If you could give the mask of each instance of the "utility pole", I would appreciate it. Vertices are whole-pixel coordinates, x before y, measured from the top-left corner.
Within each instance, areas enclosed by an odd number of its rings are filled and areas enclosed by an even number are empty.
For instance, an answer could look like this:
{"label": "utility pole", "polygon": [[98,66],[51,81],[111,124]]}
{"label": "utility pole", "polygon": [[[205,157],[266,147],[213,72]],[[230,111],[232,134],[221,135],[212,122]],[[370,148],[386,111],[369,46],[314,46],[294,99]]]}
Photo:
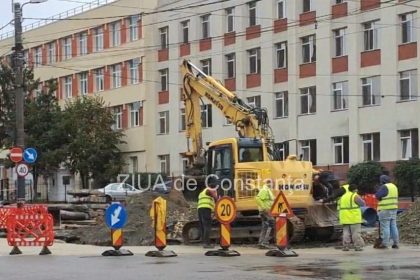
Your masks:
{"label": "utility pole", "polygon": [[[15,89],[16,123],[16,136],[15,145],[24,149],[25,147],[24,136],[24,99],[25,95],[24,91],[23,74],[23,58],[22,31],[22,8],[20,3],[14,3],[14,19],[15,35],[14,58],[14,65],[13,65],[15,76]],[[18,176],[17,181],[17,203],[22,205],[25,201],[25,178],[21,176]]]}

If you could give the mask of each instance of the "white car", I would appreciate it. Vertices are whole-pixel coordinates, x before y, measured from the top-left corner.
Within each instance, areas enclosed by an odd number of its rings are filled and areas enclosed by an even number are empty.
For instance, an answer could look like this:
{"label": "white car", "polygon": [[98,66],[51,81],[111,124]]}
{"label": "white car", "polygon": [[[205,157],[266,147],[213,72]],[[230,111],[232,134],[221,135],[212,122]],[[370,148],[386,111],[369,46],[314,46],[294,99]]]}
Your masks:
{"label": "white car", "polygon": [[103,188],[97,189],[96,191],[100,193],[101,196],[105,196],[107,202],[111,202],[111,201],[124,199],[128,196],[139,194],[144,192],[128,184],[124,183],[111,183],[109,184]]}

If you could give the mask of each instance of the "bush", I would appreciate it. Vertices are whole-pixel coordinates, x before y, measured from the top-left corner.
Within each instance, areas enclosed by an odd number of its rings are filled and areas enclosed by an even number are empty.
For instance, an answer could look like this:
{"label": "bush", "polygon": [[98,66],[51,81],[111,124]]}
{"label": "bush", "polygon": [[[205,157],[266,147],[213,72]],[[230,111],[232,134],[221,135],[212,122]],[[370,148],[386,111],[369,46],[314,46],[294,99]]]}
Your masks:
{"label": "bush", "polygon": [[411,160],[398,161],[393,171],[395,176],[395,180],[399,190],[399,194],[403,196],[410,196],[413,198],[418,195],[420,191],[419,187],[420,187],[420,159],[409,159]]}
{"label": "bush", "polygon": [[357,184],[360,194],[366,194],[370,193],[371,194],[376,192],[376,188],[379,183],[379,177],[383,174],[384,170],[383,166],[376,162],[364,162],[351,166],[348,173],[348,180],[349,184]]}

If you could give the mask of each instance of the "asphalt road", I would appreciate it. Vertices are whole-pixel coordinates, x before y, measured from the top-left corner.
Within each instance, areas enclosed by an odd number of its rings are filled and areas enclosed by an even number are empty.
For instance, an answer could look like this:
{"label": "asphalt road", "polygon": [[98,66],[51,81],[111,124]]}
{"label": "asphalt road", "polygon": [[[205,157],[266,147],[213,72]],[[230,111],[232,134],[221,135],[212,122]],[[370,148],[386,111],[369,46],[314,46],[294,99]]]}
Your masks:
{"label": "asphalt road", "polygon": [[238,257],[210,257],[204,256],[204,251],[200,247],[180,246],[171,246],[167,249],[174,250],[179,256],[171,258],[158,258],[146,257],[145,253],[152,247],[125,247],[133,252],[135,256],[115,257],[102,257],[101,253],[109,248],[89,246],[85,245],[55,244],[51,249],[52,255],[38,257],[39,247],[29,248],[22,247],[23,255],[8,256],[10,249],[4,240],[0,240],[0,279],[15,280],[27,279],[36,280],[49,280],[118,279],[169,279],[173,280],[182,279],[223,279],[236,280],[259,279],[391,279],[420,279],[420,247],[403,246],[398,250],[376,250],[367,247],[363,252],[344,252],[331,248],[303,249],[295,250],[300,256],[292,258],[265,257],[265,251],[247,247],[234,247],[242,255]]}

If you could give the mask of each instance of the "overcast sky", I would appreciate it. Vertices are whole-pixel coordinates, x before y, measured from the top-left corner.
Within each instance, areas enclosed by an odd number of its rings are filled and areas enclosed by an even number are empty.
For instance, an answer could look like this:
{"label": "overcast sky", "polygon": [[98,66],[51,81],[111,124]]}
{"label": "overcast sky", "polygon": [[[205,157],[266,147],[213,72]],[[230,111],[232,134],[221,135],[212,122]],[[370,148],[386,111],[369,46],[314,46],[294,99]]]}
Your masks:
{"label": "overcast sky", "polygon": [[[83,3],[89,3],[94,0],[48,0],[47,2],[36,4],[28,4],[24,6],[23,11],[23,17],[39,18],[43,18],[52,16],[60,13],[74,8],[83,5]],[[7,24],[13,18],[12,7],[12,0],[0,0],[0,28]],[[0,35],[8,31],[13,31],[14,29],[12,25],[9,25],[2,30],[0,30]],[[31,0],[16,0],[15,2],[25,3]],[[26,20],[22,23],[25,25],[32,23],[30,20]]]}

